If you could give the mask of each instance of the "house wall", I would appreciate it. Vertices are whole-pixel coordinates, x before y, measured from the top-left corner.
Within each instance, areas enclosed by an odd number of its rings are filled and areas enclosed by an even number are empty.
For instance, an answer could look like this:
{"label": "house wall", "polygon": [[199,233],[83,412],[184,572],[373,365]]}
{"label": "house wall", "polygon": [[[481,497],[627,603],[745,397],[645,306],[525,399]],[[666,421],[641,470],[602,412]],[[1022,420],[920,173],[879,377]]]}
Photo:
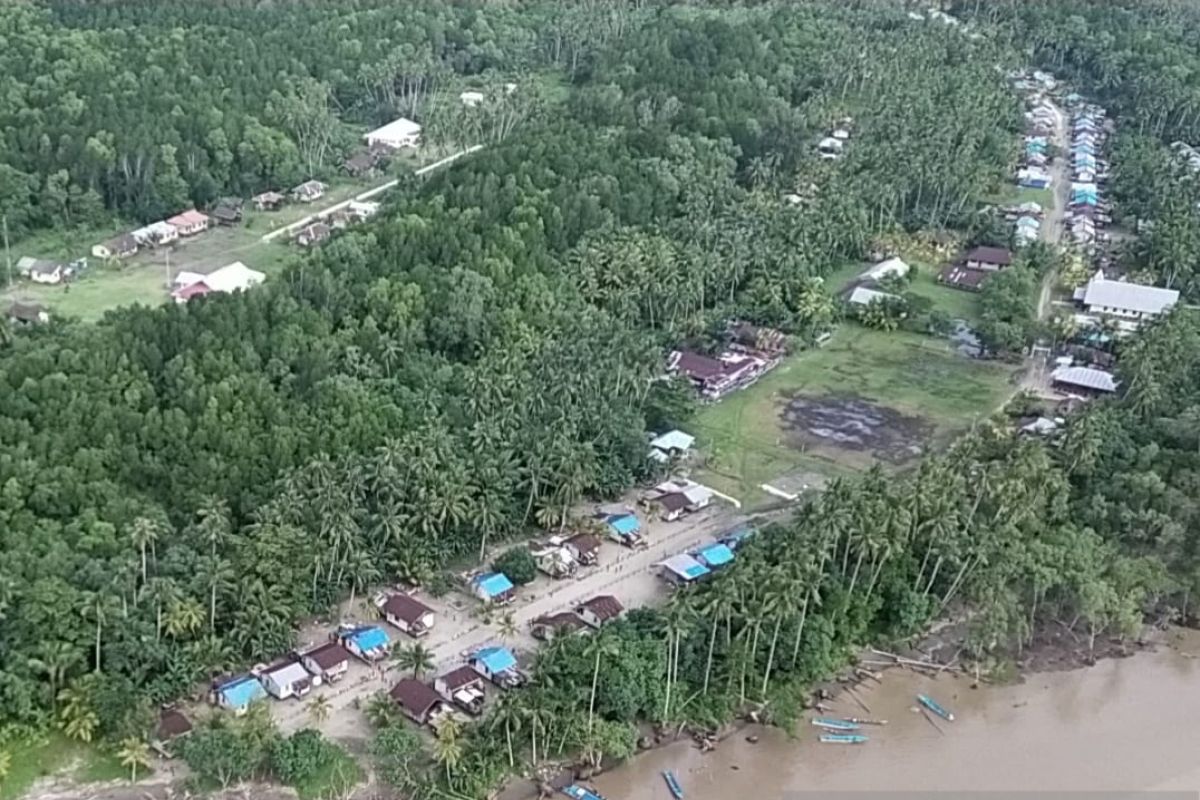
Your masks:
{"label": "house wall", "polygon": [[33,282],[47,284],[56,284],[60,282],[62,277],[60,269],[50,273],[45,273],[31,272],[30,276]]}
{"label": "house wall", "polygon": [[285,685],[277,682],[274,676],[269,674],[265,674],[260,677],[260,681],[268,693],[279,699],[287,699],[293,695],[292,686],[289,684]]}

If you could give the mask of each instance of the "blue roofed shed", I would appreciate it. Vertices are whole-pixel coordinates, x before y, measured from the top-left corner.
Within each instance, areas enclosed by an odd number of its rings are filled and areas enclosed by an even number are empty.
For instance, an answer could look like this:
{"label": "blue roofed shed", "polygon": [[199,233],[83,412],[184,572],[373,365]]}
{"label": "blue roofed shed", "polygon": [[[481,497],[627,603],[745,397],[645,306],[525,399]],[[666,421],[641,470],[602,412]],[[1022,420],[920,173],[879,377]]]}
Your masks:
{"label": "blue roofed shed", "polygon": [[472,585],[474,592],[478,597],[486,602],[495,603],[507,602],[512,599],[515,589],[514,585],[505,574],[497,572],[478,576],[472,580]]}
{"label": "blue roofed shed", "polygon": [[241,676],[216,685],[214,689],[214,697],[217,705],[231,710],[239,714],[244,713],[252,702],[266,697],[266,691],[257,679],[252,676]]}
{"label": "blue roofed shed", "polygon": [[390,640],[386,632],[382,627],[373,625],[348,626],[339,630],[338,639],[349,652],[360,659],[370,662],[375,662],[385,657],[390,646]]}
{"label": "blue roofed shed", "polygon": [[496,684],[506,688],[517,686],[523,682],[523,678],[517,668],[518,664],[516,657],[506,648],[498,646],[489,646],[476,651],[469,660],[472,668],[481,675]]}
{"label": "blue roofed shed", "polygon": [[712,569],[720,568],[733,562],[735,556],[731,549],[724,543],[716,542],[696,550],[693,554],[699,562]]}
{"label": "blue roofed shed", "polygon": [[697,560],[694,556],[684,553],[668,558],[660,564],[662,577],[673,584],[680,585],[692,583],[711,573],[709,568]]}
{"label": "blue roofed shed", "polygon": [[640,532],[640,522],[636,515],[629,513],[624,514],[615,514],[607,515],[604,520],[611,536],[618,541],[625,543],[639,538]]}

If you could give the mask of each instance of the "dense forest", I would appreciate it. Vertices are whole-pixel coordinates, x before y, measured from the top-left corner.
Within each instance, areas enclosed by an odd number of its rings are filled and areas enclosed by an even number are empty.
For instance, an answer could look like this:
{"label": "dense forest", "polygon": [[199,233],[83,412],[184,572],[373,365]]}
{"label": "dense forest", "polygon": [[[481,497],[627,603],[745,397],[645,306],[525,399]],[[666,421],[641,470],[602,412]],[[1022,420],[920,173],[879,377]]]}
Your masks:
{"label": "dense forest", "polygon": [[[1021,112],[997,65],[1015,59],[1006,43],[908,19],[901,8],[811,4],[710,9],[639,2],[384,5],[366,0],[281,5],[73,4],[24,7],[3,17],[5,95],[23,100],[1,111],[0,177],[10,225],[58,224],[74,196],[88,207],[148,215],[172,198],[246,190],[307,173],[304,136],[285,122],[316,98],[332,129],[409,112],[438,76],[551,68],[570,86],[565,100],[509,138],[394,196],[376,222],[342,235],[257,291],[164,308],[115,311],[95,326],[64,321],[0,338],[0,701],[4,720],[34,727],[55,718],[117,740],[144,731],[155,703],[180,696],[212,673],[272,656],[290,647],[296,619],[328,610],[337,598],[396,576],[423,581],[493,541],[560,520],[577,500],[617,495],[646,473],[644,431],[688,416],[686,393],[658,378],[665,348],[684,339],[701,346],[732,315],[785,328],[803,347],[839,316],[823,279],[887,230],[974,226],[981,201],[1008,178]],[[438,742],[436,775],[463,795],[482,795],[497,777],[551,748],[618,755],[631,749],[633,720],[718,722],[744,703],[768,699],[782,722],[800,689],[869,635],[911,635],[937,613],[977,607],[971,642],[977,653],[1026,641],[1041,617],[1075,618],[1093,635],[1127,632],[1157,602],[1186,602],[1198,576],[1193,500],[1200,450],[1198,323],[1182,312],[1131,344],[1121,360],[1126,396],[1077,418],[1054,448],[987,426],[902,480],[876,473],[836,485],[795,520],[763,532],[728,576],[657,611],[639,611],[603,637],[555,640],[538,659],[536,689],[509,696],[483,725]],[[415,739],[380,709],[376,755],[393,782],[428,787]],[[838,161],[818,159],[814,144],[844,117],[852,118],[853,144]],[[1013,307],[992,319],[997,338],[1029,309]]]}

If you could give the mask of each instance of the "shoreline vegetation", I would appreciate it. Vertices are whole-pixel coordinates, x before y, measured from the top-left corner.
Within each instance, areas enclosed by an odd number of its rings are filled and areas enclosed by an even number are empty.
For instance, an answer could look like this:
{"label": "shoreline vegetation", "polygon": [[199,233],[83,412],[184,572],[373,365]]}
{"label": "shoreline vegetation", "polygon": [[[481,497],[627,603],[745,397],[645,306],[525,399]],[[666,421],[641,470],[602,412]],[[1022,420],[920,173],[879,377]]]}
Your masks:
{"label": "shoreline vegetation", "polygon": [[[138,214],[292,174],[346,146],[346,123],[428,113],[430,137],[467,124],[462,102],[442,115],[427,107],[433,94],[550,69],[569,87],[554,108],[535,103],[482,153],[394,195],[375,221],[342,234],[252,291],[163,308],[118,310],[94,325],[65,320],[0,337],[0,755],[22,731],[56,729],[83,742],[104,742],[134,779],[145,764],[157,710],[223,673],[273,659],[295,646],[296,624],[386,582],[449,585],[445,570],[494,544],[569,525],[568,510],[594,498],[614,498],[652,477],[646,433],[689,424],[698,411],[686,384],[661,380],[663,353],[682,345],[713,352],[730,318],[781,329],[803,348],[846,319],[824,279],[867,257],[879,236],[956,230],[968,244],[1006,244],[1011,230],[979,207],[1009,180],[1022,109],[1000,73],[1020,56],[999,33],[1045,11],[988,8],[977,31],[905,14],[900,8],[837,4],[671,7],[634,3],[476,7],[426,1],[404,9],[376,0],[262,9],[169,2],[153,9],[67,4],[20,8],[0,19],[11,48],[0,56],[30,121],[62,120],[61,133],[9,142],[0,177],[8,223],[32,230],[98,207]],[[1113,345],[1120,392],[1073,415],[1050,437],[1016,437],[1010,417],[987,408],[968,433],[897,475],[877,465],[836,478],[788,518],[762,527],[716,577],[584,636],[556,635],[535,653],[530,686],[500,694],[480,722],[418,731],[385,693],[353,710],[371,722],[370,739],[353,743],[377,783],[418,800],[478,798],[556,758],[592,767],[637,753],[644,729],[712,731],[745,714],[787,728],[812,704],[811,688],[847,670],[865,642],[906,642],[943,617],[965,620],[944,638],[979,675],[1006,674],[1005,656],[1036,666],[1040,631],[1059,631],[1090,660],[1137,641],[1146,621],[1190,621],[1200,578],[1200,318],[1183,307]],[[348,793],[359,773],[343,748],[318,733],[330,709],[311,705],[312,728],[283,736],[263,708],[204,722],[177,746],[194,786],[207,789],[270,777],[312,796]],[[1200,240],[1194,216],[1143,197],[1142,212],[1170,223],[1120,257],[1131,272],[1162,276]],[[1068,46],[1079,32],[1056,27],[1037,39],[1036,60],[1078,71],[1081,87],[1098,67]],[[1033,314],[1000,319],[984,310],[980,318],[1011,359],[1045,332]],[[1189,134],[1200,120],[1174,119],[1156,90],[1118,109],[1158,133]],[[74,94],[42,91],[50,75],[70,75],[97,96],[122,91],[109,116]],[[822,159],[814,145],[841,123],[853,129],[842,158]],[[1155,185],[1177,188],[1191,212],[1200,189],[1170,172]],[[1137,204],[1131,178],[1114,175],[1118,201]],[[1120,26],[1124,13],[1092,13],[1087,25]],[[432,665],[408,648],[402,656],[414,675]],[[273,54],[296,47],[295,64],[280,72]],[[1025,258],[1046,267],[1054,255],[1038,246]],[[1159,10],[1144,24],[1169,39]],[[41,57],[72,52],[59,71]],[[156,80],[125,79],[135,65]],[[924,320],[904,336],[931,336]]]}

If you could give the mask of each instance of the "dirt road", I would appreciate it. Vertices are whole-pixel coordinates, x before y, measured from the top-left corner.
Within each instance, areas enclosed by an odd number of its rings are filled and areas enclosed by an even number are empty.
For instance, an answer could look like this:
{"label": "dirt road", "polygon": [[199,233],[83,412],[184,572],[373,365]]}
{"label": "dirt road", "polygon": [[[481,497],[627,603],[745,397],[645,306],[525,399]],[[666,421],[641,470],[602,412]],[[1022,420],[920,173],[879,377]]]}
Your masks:
{"label": "dirt road", "polygon": [[[656,573],[655,564],[667,557],[707,541],[746,518],[727,507],[712,507],[675,523],[651,522],[646,525],[647,549],[630,550],[606,541],[602,547],[599,564],[573,579],[553,581],[541,575],[535,583],[518,591],[517,600],[504,611],[512,613],[519,634],[504,642],[494,621],[489,625],[478,615],[480,604],[476,600],[449,602],[420,598],[434,607],[437,615],[436,625],[422,643],[433,652],[436,675],[463,663],[463,653],[488,644],[504,644],[519,652],[531,652],[535,642],[529,634],[529,622],[548,613],[568,610],[596,594],[613,594],[628,608],[651,604],[667,595],[668,590]],[[313,691],[330,699],[330,716],[319,727],[328,737],[340,739],[363,739],[369,735],[369,726],[355,702],[365,703],[374,693],[389,689],[400,676],[386,664],[383,672],[353,661],[347,676],[335,686],[322,687]],[[305,705],[312,695],[304,700],[270,701],[271,711],[282,731],[289,732],[314,724]],[[391,627],[387,628],[395,646],[406,646],[413,641]]]}

